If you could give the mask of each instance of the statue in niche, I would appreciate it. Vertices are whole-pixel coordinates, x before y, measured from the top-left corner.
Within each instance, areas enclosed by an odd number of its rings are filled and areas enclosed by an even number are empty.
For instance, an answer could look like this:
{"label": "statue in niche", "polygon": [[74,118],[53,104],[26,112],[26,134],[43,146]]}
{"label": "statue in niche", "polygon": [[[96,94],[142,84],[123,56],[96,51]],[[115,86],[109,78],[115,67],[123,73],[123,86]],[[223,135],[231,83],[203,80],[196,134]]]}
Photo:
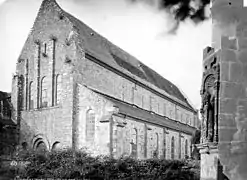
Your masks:
{"label": "statue in niche", "polygon": [[203,106],[202,111],[203,115],[204,131],[204,139],[206,139],[208,143],[209,142],[213,142],[214,137],[214,133],[215,115],[215,92],[213,84],[214,84],[214,78],[209,78],[209,79],[206,83],[205,81],[206,88],[205,92],[203,96]]}
{"label": "statue in niche", "polygon": [[207,117],[207,139],[210,143],[211,142],[213,141],[214,133],[214,124],[215,120],[214,120],[215,115],[214,111],[215,105],[215,98],[213,94],[209,94],[208,96]]}

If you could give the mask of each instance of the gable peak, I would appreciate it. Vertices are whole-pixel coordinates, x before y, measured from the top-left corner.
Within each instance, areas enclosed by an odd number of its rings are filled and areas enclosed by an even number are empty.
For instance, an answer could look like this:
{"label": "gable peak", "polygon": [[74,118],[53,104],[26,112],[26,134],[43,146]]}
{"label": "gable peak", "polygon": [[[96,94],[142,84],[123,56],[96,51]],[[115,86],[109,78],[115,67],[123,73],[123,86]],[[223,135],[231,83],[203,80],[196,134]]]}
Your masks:
{"label": "gable peak", "polygon": [[44,3],[55,2],[56,4],[56,0],[43,0],[42,3]]}
{"label": "gable peak", "polygon": [[40,8],[39,12],[42,11],[49,9],[51,9],[61,11],[62,9],[61,8],[56,1],[57,0],[43,0],[41,5]]}

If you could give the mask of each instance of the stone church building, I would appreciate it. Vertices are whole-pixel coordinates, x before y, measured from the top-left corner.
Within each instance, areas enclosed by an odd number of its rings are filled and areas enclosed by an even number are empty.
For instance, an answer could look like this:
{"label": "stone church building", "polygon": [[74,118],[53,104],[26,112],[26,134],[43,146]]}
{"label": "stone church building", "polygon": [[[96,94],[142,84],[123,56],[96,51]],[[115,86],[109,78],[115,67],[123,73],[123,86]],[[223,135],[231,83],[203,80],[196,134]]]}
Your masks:
{"label": "stone church building", "polygon": [[14,109],[13,116],[19,130],[19,142],[25,148],[44,149],[51,150],[59,148],[70,147],[76,149],[80,149],[85,147],[95,155],[102,154],[118,157],[122,155],[129,155],[141,159],[154,157],[172,159],[184,158],[191,155],[191,138],[197,127],[198,114],[178,88],[170,82],[129,54],[113,44],[79,20],[63,10],[54,0],[44,0],[40,8],[32,29],[24,45],[16,66],[16,73],[13,77],[11,97]]}

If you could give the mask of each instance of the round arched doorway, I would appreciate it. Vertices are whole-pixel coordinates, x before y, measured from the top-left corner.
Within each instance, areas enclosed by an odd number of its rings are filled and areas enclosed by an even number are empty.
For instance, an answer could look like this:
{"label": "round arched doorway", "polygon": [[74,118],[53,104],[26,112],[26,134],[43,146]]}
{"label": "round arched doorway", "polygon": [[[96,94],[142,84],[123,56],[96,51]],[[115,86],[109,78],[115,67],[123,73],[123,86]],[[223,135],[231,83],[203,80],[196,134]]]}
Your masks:
{"label": "round arched doorway", "polygon": [[34,148],[36,152],[38,152],[43,153],[47,151],[48,149],[45,143],[42,138],[40,138],[36,140],[34,144]]}
{"label": "round arched doorway", "polygon": [[55,142],[52,146],[52,151],[56,151],[61,150],[62,147],[60,142]]}

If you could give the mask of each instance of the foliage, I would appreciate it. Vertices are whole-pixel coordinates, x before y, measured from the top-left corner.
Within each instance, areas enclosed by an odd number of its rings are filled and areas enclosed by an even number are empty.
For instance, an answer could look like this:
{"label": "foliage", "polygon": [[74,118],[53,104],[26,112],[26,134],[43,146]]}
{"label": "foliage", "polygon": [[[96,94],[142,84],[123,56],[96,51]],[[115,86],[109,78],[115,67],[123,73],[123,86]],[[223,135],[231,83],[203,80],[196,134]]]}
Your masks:
{"label": "foliage", "polygon": [[196,144],[200,144],[201,133],[200,126],[199,129],[196,130],[192,137],[191,144],[192,142],[193,146],[192,157],[196,159],[200,159],[200,155],[199,150],[196,145]]}
{"label": "foliage", "polygon": [[138,160],[128,157],[123,157],[116,159],[106,156],[100,156],[94,157],[84,151],[76,152],[69,150],[63,150],[65,151],[45,152],[38,152],[28,151],[19,153],[15,160],[29,163],[22,163],[22,167],[15,166],[14,172],[21,178],[26,178],[30,179],[35,178],[50,178],[57,179],[55,178],[70,179],[91,179],[95,180],[114,179],[132,180],[139,179],[152,179],[159,180],[163,179],[172,180],[199,180],[199,163],[195,161],[183,160],[180,161],[176,160],[152,159],[142,160]]}
{"label": "foliage", "polygon": [[192,144],[200,144],[200,141],[201,133],[200,129],[197,129],[193,135],[192,138]]}

